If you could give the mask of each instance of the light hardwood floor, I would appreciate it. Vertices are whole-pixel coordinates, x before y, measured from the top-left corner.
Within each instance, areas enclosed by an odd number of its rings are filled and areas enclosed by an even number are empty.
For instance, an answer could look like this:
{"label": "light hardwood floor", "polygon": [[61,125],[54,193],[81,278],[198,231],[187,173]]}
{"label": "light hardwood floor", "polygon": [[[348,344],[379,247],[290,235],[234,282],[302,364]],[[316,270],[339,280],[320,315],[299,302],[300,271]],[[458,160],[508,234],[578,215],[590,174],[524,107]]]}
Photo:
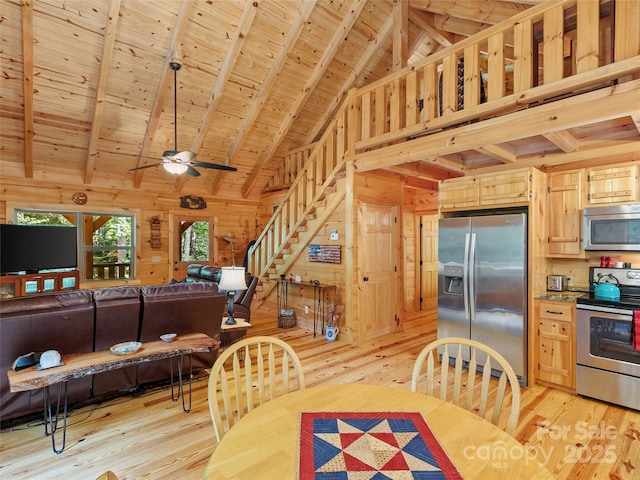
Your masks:
{"label": "light hardwood floor", "polygon": [[[106,470],[113,470],[120,479],[201,479],[208,459],[216,444],[206,398],[206,377],[202,376],[194,385],[192,412],[183,414],[181,404],[171,402],[169,388],[157,389],[138,397],[124,397],[98,405],[87,406],[72,412],[69,421],[66,450],[60,455],[52,453],[50,439],[44,436],[42,424],[37,422],[0,433],[0,477],[4,480],[95,479]],[[582,398],[535,384],[523,390],[521,414],[516,436],[519,441],[537,455],[557,479],[640,480],[640,412]],[[314,338],[310,330],[304,328],[278,329],[274,312],[258,311],[253,314],[250,335],[266,334],[283,338],[293,346],[302,361],[307,386],[329,383],[363,383],[387,385],[408,389],[414,360],[422,347],[435,338],[435,320],[417,315],[406,322],[405,332],[384,336],[358,346],[352,346],[339,341],[330,343],[320,336]]]}

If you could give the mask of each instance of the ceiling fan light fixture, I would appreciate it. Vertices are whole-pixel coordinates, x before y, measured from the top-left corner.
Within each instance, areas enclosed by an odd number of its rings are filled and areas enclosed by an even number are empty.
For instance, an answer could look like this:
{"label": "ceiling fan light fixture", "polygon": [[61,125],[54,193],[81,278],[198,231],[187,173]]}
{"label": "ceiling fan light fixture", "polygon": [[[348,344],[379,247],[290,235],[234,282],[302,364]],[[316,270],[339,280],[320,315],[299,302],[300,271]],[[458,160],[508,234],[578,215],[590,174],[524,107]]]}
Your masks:
{"label": "ceiling fan light fixture", "polygon": [[174,175],[179,175],[185,173],[188,169],[188,165],[180,163],[177,163],[169,161],[170,162],[165,161],[164,163],[163,161],[163,166],[166,171]]}
{"label": "ceiling fan light fixture", "polygon": [[183,151],[179,152],[174,155],[173,154],[174,160],[175,159],[181,162],[186,163],[193,161],[195,159],[196,155],[195,153],[187,150],[188,151]]}

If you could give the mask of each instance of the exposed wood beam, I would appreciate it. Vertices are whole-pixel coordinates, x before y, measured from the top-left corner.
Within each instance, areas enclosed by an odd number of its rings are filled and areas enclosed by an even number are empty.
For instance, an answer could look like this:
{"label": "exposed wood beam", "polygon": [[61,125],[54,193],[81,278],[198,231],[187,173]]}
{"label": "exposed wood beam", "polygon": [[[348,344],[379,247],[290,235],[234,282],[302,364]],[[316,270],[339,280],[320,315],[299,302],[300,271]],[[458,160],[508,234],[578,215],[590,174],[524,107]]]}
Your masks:
{"label": "exposed wood beam", "polygon": [[435,133],[406,142],[399,143],[382,149],[378,149],[353,155],[356,171],[363,172],[430,158],[435,155],[461,152],[465,150],[481,148],[488,144],[506,142],[566,129],[637,114],[637,100],[640,89],[640,79],[623,84],[605,88],[533,108],[516,112],[458,128]]}
{"label": "exposed wood beam", "polygon": [[34,72],[33,43],[34,45],[33,28],[33,6],[31,0],[23,0],[21,12],[22,16],[22,39],[23,71],[24,135],[24,173],[26,178],[33,178],[33,154],[34,132],[33,82]]}
{"label": "exposed wood beam", "polygon": [[493,24],[480,22],[476,20],[468,20],[450,16],[451,15],[431,14],[433,21],[433,27],[438,31],[446,32],[450,34],[455,34],[467,37],[474,35],[484,30]]}
{"label": "exposed wood beam", "polygon": [[[519,160],[515,166],[519,168],[524,167],[537,167],[544,171],[555,171],[571,169],[584,168],[590,165],[596,166],[607,164],[619,163],[621,155],[628,160],[640,161],[640,141],[628,142],[613,146],[609,145],[586,150],[567,153],[559,153],[541,156],[537,156]],[[473,174],[492,173],[497,173],[505,170],[500,166],[493,166],[473,170]]]}
{"label": "exposed wood beam", "polygon": [[426,10],[439,14],[452,16],[474,21],[481,21],[492,24],[497,24],[527,9],[529,7],[511,2],[497,1],[475,1],[441,0],[436,1],[430,0],[409,0],[410,7],[420,10]]}
{"label": "exposed wood beam", "polygon": [[434,15],[431,13],[418,10],[413,10],[411,14],[411,21],[415,24],[443,47],[450,47],[455,41],[455,36],[449,32],[438,29],[434,26]]}
{"label": "exposed wood beam", "polygon": [[349,12],[345,14],[341,23],[326,48],[322,56],[316,65],[313,72],[298,96],[284,121],[268,147],[265,154],[260,157],[254,166],[252,171],[246,180],[241,190],[243,198],[247,198],[253,188],[260,177],[260,173],[265,163],[271,158],[284,137],[300,112],[320,81],[324,73],[331,63],[339,48],[344,42],[355,22],[366,5],[366,1],[356,0],[352,5]]}
{"label": "exposed wood beam", "polygon": [[504,163],[513,163],[517,161],[517,158],[515,150],[512,146],[507,144],[497,145],[488,144],[475,150],[488,155]]}
{"label": "exposed wood beam", "polygon": [[408,53],[408,5],[407,0],[394,0],[392,12],[393,22],[393,56],[392,71],[397,71],[403,68],[407,65]]}
{"label": "exposed wood beam", "polygon": [[[212,90],[211,95],[199,124],[196,134],[191,143],[190,151],[195,152],[199,151],[203,143],[212,121],[217,110],[224,91],[248,34],[250,28],[257,13],[259,4],[258,0],[254,0],[245,3],[245,8],[240,21],[236,29],[232,40]],[[187,175],[179,175],[176,181],[176,192],[181,192],[188,177]],[[228,157],[224,163],[229,164]]]}
{"label": "exposed wood beam", "polygon": [[[193,8],[195,3],[191,0],[182,0],[173,29],[170,44],[164,60],[165,67],[162,71],[159,83],[158,88],[150,114],[149,120],[141,148],[138,160],[137,167],[142,167],[145,163],[156,132],[159,124],[160,117],[171,88],[173,76],[169,72],[173,72],[169,67],[169,62],[172,61],[180,40],[183,36]],[[134,175],[133,188],[139,188],[141,184],[144,170],[137,170]]]}
{"label": "exposed wood beam", "polygon": [[[414,162],[392,167],[386,170],[409,177],[416,177],[430,181],[437,182],[444,179],[453,178],[461,175],[454,174],[449,170],[442,168],[434,168],[435,162],[431,165],[423,162]],[[462,170],[462,166],[460,164],[460,170]]]}
{"label": "exposed wood beam", "polygon": [[85,166],[84,179],[84,184],[91,184],[97,152],[97,147],[100,131],[102,124],[102,115],[104,107],[106,86],[108,81],[108,76],[111,66],[111,62],[118,23],[121,0],[111,0],[109,7],[105,29],[103,46],[97,83],[93,117],[89,137],[87,157]]}
{"label": "exposed wood beam", "polygon": [[[234,163],[235,158],[246,139],[246,134],[251,130],[267,99],[270,96],[278,77],[297,41],[316,3],[316,0],[302,2],[295,20],[287,33],[284,43],[270,69],[256,97],[252,102],[251,107],[232,144],[224,164]],[[220,179],[226,174],[219,170],[212,175],[212,183],[211,192],[214,196],[219,191],[221,183]]]}
{"label": "exposed wood beam", "polygon": [[631,116],[632,120],[639,132],[640,132],[640,112]]}
{"label": "exposed wood beam", "polygon": [[350,73],[340,88],[337,95],[333,98],[328,107],[320,118],[315,127],[307,137],[306,144],[313,143],[317,138],[325,129],[330,120],[334,116],[336,111],[347,94],[348,90],[353,87],[357,79],[367,66],[378,50],[387,40],[393,29],[393,16],[390,15],[380,29],[377,34],[376,38],[369,42],[369,45],[364,53],[360,58],[354,69]]}
{"label": "exposed wood beam", "polygon": [[578,147],[578,141],[576,137],[570,132],[566,130],[551,132],[544,134],[544,137],[566,153],[576,151]]}
{"label": "exposed wood beam", "polygon": [[439,183],[436,181],[425,179],[418,178],[410,176],[403,176],[403,185],[406,187],[418,188],[432,191],[437,192],[439,188]]}

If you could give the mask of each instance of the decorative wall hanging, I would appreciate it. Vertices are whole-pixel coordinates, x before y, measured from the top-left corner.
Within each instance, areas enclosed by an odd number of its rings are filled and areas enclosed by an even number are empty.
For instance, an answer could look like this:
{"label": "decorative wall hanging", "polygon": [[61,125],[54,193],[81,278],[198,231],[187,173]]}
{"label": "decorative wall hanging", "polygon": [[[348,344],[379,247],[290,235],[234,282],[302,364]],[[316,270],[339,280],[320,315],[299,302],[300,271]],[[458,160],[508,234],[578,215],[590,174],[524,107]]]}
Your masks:
{"label": "decorative wall hanging", "polygon": [[207,207],[206,201],[202,197],[198,197],[193,195],[186,195],[181,198],[181,205],[180,203],[181,208],[194,209],[203,209]]}
{"label": "decorative wall hanging", "polygon": [[307,258],[309,262],[313,262],[337,264],[341,264],[340,249],[340,245],[328,245],[310,244],[307,249]]}
{"label": "decorative wall hanging", "polygon": [[151,246],[153,249],[157,249],[161,248],[161,229],[160,231],[161,222],[160,217],[155,216],[150,219],[151,237]]}

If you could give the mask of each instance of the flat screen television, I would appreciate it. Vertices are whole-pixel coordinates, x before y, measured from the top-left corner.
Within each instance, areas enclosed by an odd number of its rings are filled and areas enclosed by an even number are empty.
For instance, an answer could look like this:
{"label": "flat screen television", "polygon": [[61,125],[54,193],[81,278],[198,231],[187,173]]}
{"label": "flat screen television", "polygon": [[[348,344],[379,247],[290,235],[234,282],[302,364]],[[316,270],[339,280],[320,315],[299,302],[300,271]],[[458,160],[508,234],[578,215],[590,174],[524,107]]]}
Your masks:
{"label": "flat screen television", "polygon": [[21,272],[32,273],[44,270],[77,268],[77,231],[75,226],[26,225],[0,224],[0,274]]}

